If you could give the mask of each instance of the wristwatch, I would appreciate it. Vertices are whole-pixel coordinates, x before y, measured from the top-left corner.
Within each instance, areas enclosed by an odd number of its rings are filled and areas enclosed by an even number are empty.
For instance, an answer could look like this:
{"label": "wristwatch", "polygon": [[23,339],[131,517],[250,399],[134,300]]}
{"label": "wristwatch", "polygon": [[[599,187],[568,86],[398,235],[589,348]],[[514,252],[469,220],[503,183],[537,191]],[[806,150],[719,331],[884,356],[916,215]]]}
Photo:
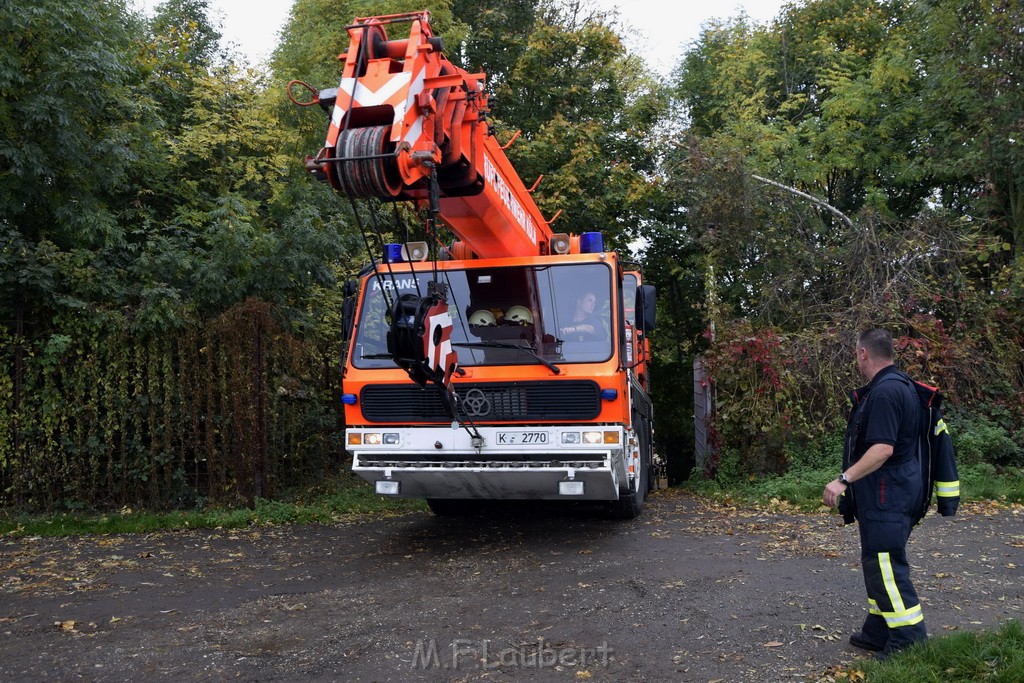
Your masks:
{"label": "wristwatch", "polygon": [[848,486],[850,486],[851,482],[847,479],[845,473],[841,473],[838,478],[838,481],[842,484]]}

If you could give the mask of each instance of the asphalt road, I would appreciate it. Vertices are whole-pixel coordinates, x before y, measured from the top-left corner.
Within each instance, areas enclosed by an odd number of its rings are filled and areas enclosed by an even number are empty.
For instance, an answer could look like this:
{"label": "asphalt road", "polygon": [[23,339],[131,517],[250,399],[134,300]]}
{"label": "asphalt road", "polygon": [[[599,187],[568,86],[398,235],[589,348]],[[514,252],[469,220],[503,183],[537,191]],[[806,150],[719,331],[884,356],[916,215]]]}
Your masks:
{"label": "asphalt road", "polygon": [[[865,615],[855,527],[844,527],[835,513],[797,514],[779,507],[736,508],[710,503],[671,489],[654,492],[640,520],[614,522],[587,508],[531,504],[504,506],[472,518],[436,518],[428,513],[341,520],[336,524],[46,539],[0,539],[0,681],[242,680],[247,681],[825,681],[865,656],[846,641]],[[930,515],[913,535],[910,554],[931,634],[994,627],[1006,619],[1023,617],[1024,509],[973,506],[952,520]]]}

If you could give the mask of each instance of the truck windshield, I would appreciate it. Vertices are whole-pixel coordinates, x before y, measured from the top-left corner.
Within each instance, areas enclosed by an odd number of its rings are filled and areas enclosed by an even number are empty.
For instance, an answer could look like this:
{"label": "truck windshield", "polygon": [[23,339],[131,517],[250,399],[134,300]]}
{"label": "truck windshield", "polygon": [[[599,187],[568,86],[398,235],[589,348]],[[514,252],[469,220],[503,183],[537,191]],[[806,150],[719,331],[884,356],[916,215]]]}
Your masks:
{"label": "truck windshield", "polygon": [[[537,364],[539,357],[556,364],[604,361],[610,358],[612,349],[611,321],[612,271],[606,264],[579,263],[571,264],[439,271],[448,289],[447,299],[453,323],[452,339],[462,366],[526,364]],[[395,366],[387,351],[384,289],[388,290],[390,299],[408,293],[425,295],[430,272],[389,274],[384,270],[380,280],[372,276],[365,290],[365,298],[353,341],[352,362],[358,368],[389,368]],[[496,344],[483,344],[479,342],[501,342]]]}

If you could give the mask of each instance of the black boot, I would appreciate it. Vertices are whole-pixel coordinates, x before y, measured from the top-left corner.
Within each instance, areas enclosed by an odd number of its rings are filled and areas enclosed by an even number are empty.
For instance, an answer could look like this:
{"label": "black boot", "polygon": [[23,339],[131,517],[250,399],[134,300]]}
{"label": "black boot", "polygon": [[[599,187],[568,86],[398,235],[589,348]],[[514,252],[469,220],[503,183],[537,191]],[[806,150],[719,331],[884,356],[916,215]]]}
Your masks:
{"label": "black boot", "polygon": [[885,650],[885,643],[880,643],[873,641],[868,638],[860,631],[851,634],[849,640],[850,644],[858,648],[874,652],[879,652]]}

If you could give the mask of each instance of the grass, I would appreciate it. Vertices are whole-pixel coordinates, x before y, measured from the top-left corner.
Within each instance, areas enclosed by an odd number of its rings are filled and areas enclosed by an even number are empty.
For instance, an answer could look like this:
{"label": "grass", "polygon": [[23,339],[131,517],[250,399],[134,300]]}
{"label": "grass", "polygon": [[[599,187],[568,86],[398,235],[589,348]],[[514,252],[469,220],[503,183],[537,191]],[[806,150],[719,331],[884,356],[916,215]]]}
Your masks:
{"label": "grass", "polygon": [[[697,479],[687,482],[684,486],[687,490],[716,499],[753,503],[761,503],[775,499],[785,502],[800,510],[809,511],[822,508],[821,497],[824,486],[837,476],[838,471],[836,467],[821,469],[798,469],[779,476],[750,478],[726,483],[711,480]],[[988,464],[960,467],[961,493],[961,502],[994,501],[998,503],[1024,503],[1024,471],[1020,468],[1007,468],[999,472]]]}
{"label": "grass", "polygon": [[216,508],[163,512],[123,510],[114,512],[70,513],[43,515],[11,515],[0,512],[0,535],[15,537],[36,536],[65,536],[87,534],[139,533],[163,530],[206,528],[235,528],[257,525],[332,523],[351,516],[367,514],[398,514],[427,509],[425,502],[417,499],[391,499],[376,495],[371,485],[347,472],[287,500],[269,500],[257,499],[252,507]]}
{"label": "grass", "polygon": [[[984,681],[988,683],[1018,683],[1024,680],[1024,628],[1019,620],[1010,620],[1001,624],[997,629],[974,632],[961,632],[934,638],[898,654],[883,662],[866,660],[862,669],[864,683],[964,683]],[[847,672],[847,680],[858,680],[852,672]]]}

